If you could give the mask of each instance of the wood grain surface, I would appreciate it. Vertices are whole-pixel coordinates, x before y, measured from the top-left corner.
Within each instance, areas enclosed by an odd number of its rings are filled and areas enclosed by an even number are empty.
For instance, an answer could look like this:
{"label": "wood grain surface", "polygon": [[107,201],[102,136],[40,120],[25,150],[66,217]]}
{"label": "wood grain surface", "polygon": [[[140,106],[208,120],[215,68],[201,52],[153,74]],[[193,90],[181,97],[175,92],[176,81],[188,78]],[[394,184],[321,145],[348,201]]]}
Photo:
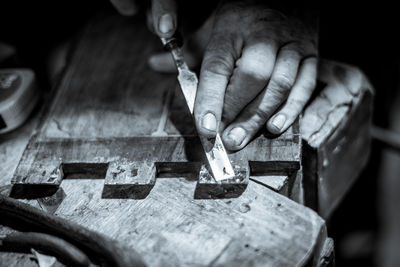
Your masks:
{"label": "wood grain surface", "polygon": [[[73,165],[73,172],[83,175],[94,172],[102,178],[106,178],[105,197],[144,198],[149,193],[158,174],[166,170],[165,164],[171,163],[168,171],[170,175],[180,173],[184,170],[204,175],[198,184],[196,196],[208,198],[239,196],[248,184],[246,176],[243,181],[237,177],[223,184],[207,181],[205,172],[200,172],[201,168],[192,168],[194,162],[205,163],[200,143],[195,133],[195,128],[181,92],[177,85],[176,76],[156,73],[147,66],[147,58],[162,47],[161,43],[143,26],[142,22],[110,16],[103,16],[87,26],[83,32],[48,114],[38,132],[31,140],[21,159],[13,179],[15,197],[35,197],[44,196],[54,193]],[[230,155],[231,160],[241,174],[276,175],[287,176],[288,190],[280,191],[301,203],[301,174],[299,165],[301,152],[301,145],[298,122],[284,134],[278,138],[270,139],[261,134],[244,150]],[[124,165],[134,171],[137,175],[119,176],[118,181],[111,181],[118,176],[106,172],[109,165],[115,165],[115,162],[130,162]],[[280,164],[281,160],[298,167],[294,172],[292,167],[289,174],[287,167]],[[158,126],[168,114],[163,131]],[[159,131],[164,132],[168,136],[154,136]],[[269,188],[275,188],[272,182]],[[113,178],[105,177],[107,173]],[[129,165],[137,167],[132,169]]]}
{"label": "wood grain surface", "polygon": [[[160,41],[147,31],[143,21],[106,14],[95,17],[84,30],[48,114],[29,143],[23,155],[13,179],[14,184],[32,185],[30,189],[21,192],[32,198],[46,196],[63,189],[64,197],[56,210],[55,214],[111,237],[138,251],[149,266],[301,266],[309,263],[318,267],[327,236],[325,222],[317,213],[276,192],[290,196],[297,200],[301,199],[301,140],[297,124],[279,138],[271,139],[261,135],[243,151],[231,155],[232,160],[250,166],[250,180],[241,195],[225,199],[198,199],[194,198],[198,177],[197,172],[203,159],[192,121],[182,96],[177,89],[168,110],[169,114],[165,129],[169,136],[155,138],[152,133],[157,131],[170,88],[176,88],[176,76],[160,74],[151,71],[146,64],[147,57],[161,48]],[[108,184],[107,173],[122,159],[140,165],[154,163],[157,169],[157,179],[149,192],[141,199],[104,197],[104,183]],[[33,185],[47,184],[47,189]],[[151,180],[145,178],[142,183],[149,184]]]}

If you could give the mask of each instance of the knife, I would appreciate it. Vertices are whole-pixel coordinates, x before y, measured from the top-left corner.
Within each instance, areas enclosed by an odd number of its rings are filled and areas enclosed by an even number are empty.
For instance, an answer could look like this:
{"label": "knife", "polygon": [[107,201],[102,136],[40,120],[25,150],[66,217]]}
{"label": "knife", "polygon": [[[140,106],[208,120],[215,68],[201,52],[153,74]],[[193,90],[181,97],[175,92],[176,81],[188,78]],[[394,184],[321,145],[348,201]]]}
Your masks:
{"label": "knife", "polygon": [[[190,70],[184,59],[183,53],[180,47],[180,41],[178,37],[174,36],[170,38],[161,38],[162,43],[167,50],[171,52],[174,61],[178,71],[178,79],[180,86],[188,107],[193,117],[193,110],[198,84],[198,79],[195,73]],[[215,138],[207,138],[199,135],[200,140],[206,155],[207,160],[215,181],[220,181],[232,178],[236,175],[235,174],[219,133],[218,132]]]}

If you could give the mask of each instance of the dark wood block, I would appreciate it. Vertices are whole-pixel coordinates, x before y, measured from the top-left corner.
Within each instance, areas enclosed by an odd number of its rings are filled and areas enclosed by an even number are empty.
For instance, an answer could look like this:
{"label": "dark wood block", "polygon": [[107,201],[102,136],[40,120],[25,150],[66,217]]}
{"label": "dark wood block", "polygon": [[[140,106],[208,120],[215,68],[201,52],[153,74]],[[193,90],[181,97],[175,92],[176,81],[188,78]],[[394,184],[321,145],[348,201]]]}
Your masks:
{"label": "dark wood block", "polygon": [[233,164],[233,166],[236,176],[230,179],[220,181],[216,181],[206,166],[202,164],[199,174],[199,179],[197,184],[194,199],[205,199],[228,198],[235,198],[240,196],[245,190],[249,182],[249,167],[248,162],[247,164],[243,164],[244,166]]}
{"label": "dark wood block", "polygon": [[324,84],[317,90],[315,98],[304,112],[301,124],[302,137],[304,141],[303,160],[304,177],[308,178],[304,181],[305,193],[305,204],[318,211],[321,216],[328,218],[339,204],[356,180],[367,163],[369,157],[371,137],[370,133],[372,114],[373,88],[364,74],[356,67],[333,61],[324,61],[320,64],[319,77]]}
{"label": "dark wood block", "polygon": [[61,161],[53,158],[48,160],[33,160],[29,158],[35,158],[35,154],[33,154],[25,161],[21,160],[21,164],[19,164],[12,180],[13,186],[11,193],[11,197],[26,198],[34,198],[47,196],[55,193],[57,190],[63,178],[63,173],[61,163]]}
{"label": "dark wood block", "polygon": [[119,160],[110,163],[106,174],[102,196],[104,198],[126,198],[143,199],[149,194],[155,183],[156,177],[156,168],[154,163],[150,162],[131,162],[127,160]]}

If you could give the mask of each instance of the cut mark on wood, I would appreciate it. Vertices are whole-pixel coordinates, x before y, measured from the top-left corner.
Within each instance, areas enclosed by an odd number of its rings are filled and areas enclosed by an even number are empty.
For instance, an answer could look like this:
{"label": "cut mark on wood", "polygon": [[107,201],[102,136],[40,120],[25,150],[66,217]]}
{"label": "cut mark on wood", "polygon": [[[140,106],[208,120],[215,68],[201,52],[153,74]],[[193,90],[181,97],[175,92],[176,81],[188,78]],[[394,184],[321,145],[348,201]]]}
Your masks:
{"label": "cut mark on wood", "polygon": [[236,198],[240,196],[246,189],[249,181],[249,169],[248,165],[244,166],[236,165],[233,166],[235,174],[234,178],[226,179],[220,181],[216,181],[211,173],[205,165],[202,165],[200,172],[199,179],[196,188],[194,198],[197,199],[208,199],[231,198]]}
{"label": "cut mark on wood", "polygon": [[53,195],[46,197],[40,198],[37,200],[42,210],[43,210],[53,215],[61,204],[64,199],[65,199],[66,195],[64,191],[60,186],[57,191]]}
{"label": "cut mark on wood", "polygon": [[276,175],[287,175],[289,176],[300,169],[300,163],[297,161],[249,161],[249,164],[252,176]]}
{"label": "cut mark on wood", "polygon": [[163,108],[159,123],[156,131],[154,131],[151,135],[151,136],[156,137],[168,136],[168,134],[165,130],[166,125],[170,108],[174,94],[174,90],[175,91],[173,87],[170,87],[167,91],[163,104]]}
{"label": "cut mark on wood", "polygon": [[183,177],[184,178],[191,181],[197,181],[199,176],[200,171],[202,164],[199,162],[157,162],[155,163],[157,171],[156,178],[160,178]]}
{"label": "cut mark on wood", "polygon": [[58,185],[40,184],[28,184],[21,183],[17,184],[13,184],[13,186],[10,193],[10,197],[14,198],[27,199],[34,199],[52,196],[56,193],[59,187]]}
{"label": "cut mark on wood", "polygon": [[[296,150],[293,154],[292,150],[297,148],[297,144],[291,145],[293,140],[267,139],[261,137],[249,145],[245,150],[230,154],[229,159],[235,166],[233,171],[225,170],[225,174],[235,173],[235,176],[224,181],[215,181],[210,169],[202,152],[201,142],[198,136],[174,137],[165,137],[99,138],[86,140],[80,139],[49,139],[45,141],[35,140],[27,147],[12,180],[14,197],[23,198],[37,198],[50,196],[56,192],[61,183],[62,179],[101,179],[105,178],[103,194],[103,198],[122,198],[143,199],[149,194],[155,183],[157,178],[182,177],[189,181],[198,181],[194,198],[228,198],[239,197],[247,187],[249,175],[251,172],[254,180],[257,176],[268,175],[288,175],[289,179],[291,173],[295,173],[300,168]],[[291,160],[284,161],[283,157]]]}
{"label": "cut mark on wood", "polygon": [[249,163],[251,172],[251,176],[249,180],[266,187],[274,191],[284,195],[288,195],[289,193],[291,184],[290,181],[295,175],[300,168],[300,165],[298,161],[272,161],[264,162],[250,161]]}
{"label": "cut mark on wood", "polygon": [[285,175],[274,175],[276,176],[271,175],[267,175],[263,176],[253,176],[248,179],[256,183],[264,186],[267,187],[276,192],[286,195],[287,191],[287,188],[289,180],[289,176]]}
{"label": "cut mark on wood", "polygon": [[[240,164],[234,164],[235,177],[221,181],[216,181],[207,166],[198,162],[167,162],[131,161],[127,159],[122,159],[111,162],[63,162],[56,168],[50,166],[44,167],[45,163],[33,165],[39,168],[35,171],[44,177],[38,180],[29,180],[26,184],[25,180],[15,183],[12,192],[14,197],[23,198],[47,197],[55,193],[59,187],[62,179],[78,179],[82,178],[91,179],[105,179],[102,198],[120,198],[143,199],[147,197],[155,184],[157,178],[183,177],[190,181],[198,181],[194,195],[194,199],[231,198],[239,197],[245,190],[249,182],[250,171],[253,176],[250,180],[281,193],[286,194],[289,177],[299,170],[300,164],[296,161],[250,161],[244,166]],[[279,181],[269,179],[275,177],[285,177]],[[33,183],[29,181],[37,181]]]}
{"label": "cut mark on wood", "polygon": [[68,163],[62,163],[62,167],[63,173],[64,174],[63,179],[78,179],[82,178],[89,179],[103,179],[106,177],[106,173],[109,166],[109,163],[98,162],[99,163],[87,162],[70,162]]}

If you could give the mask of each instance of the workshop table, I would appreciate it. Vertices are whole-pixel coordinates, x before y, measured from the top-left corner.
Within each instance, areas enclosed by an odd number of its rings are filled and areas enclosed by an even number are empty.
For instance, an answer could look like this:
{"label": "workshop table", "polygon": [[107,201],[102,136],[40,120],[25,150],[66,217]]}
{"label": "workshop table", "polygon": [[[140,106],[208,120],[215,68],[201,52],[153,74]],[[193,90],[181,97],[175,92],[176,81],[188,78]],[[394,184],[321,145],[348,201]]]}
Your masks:
{"label": "workshop table", "polygon": [[[282,136],[270,139],[262,134],[242,152],[231,155],[241,163],[250,165],[250,178],[244,191],[237,194],[208,199],[196,196],[198,172],[202,158],[191,119],[176,83],[176,76],[152,72],[146,64],[148,56],[161,48],[159,40],[148,31],[140,19],[123,18],[114,14],[100,14],[92,19],[82,31],[60,81],[47,108],[17,131],[1,137],[0,150],[0,179],[1,193],[20,198],[30,198],[29,203],[42,209],[99,232],[135,249],[150,266],[222,265],[235,266],[325,266],[333,263],[333,242],[328,237],[324,218],[328,218],[353,183],[368,159],[372,90],[365,76],[356,68],[335,62],[322,60],[320,66],[319,83],[313,100],[308,106],[301,121],[296,123]],[[147,187],[145,195],[137,195],[137,188],[123,180],[115,185],[111,165],[137,166],[133,178],[145,168],[157,176],[156,182]],[[1,264],[18,266],[31,264],[29,257],[7,253],[0,253]],[[165,117],[164,129],[168,137],[154,135]]]}

